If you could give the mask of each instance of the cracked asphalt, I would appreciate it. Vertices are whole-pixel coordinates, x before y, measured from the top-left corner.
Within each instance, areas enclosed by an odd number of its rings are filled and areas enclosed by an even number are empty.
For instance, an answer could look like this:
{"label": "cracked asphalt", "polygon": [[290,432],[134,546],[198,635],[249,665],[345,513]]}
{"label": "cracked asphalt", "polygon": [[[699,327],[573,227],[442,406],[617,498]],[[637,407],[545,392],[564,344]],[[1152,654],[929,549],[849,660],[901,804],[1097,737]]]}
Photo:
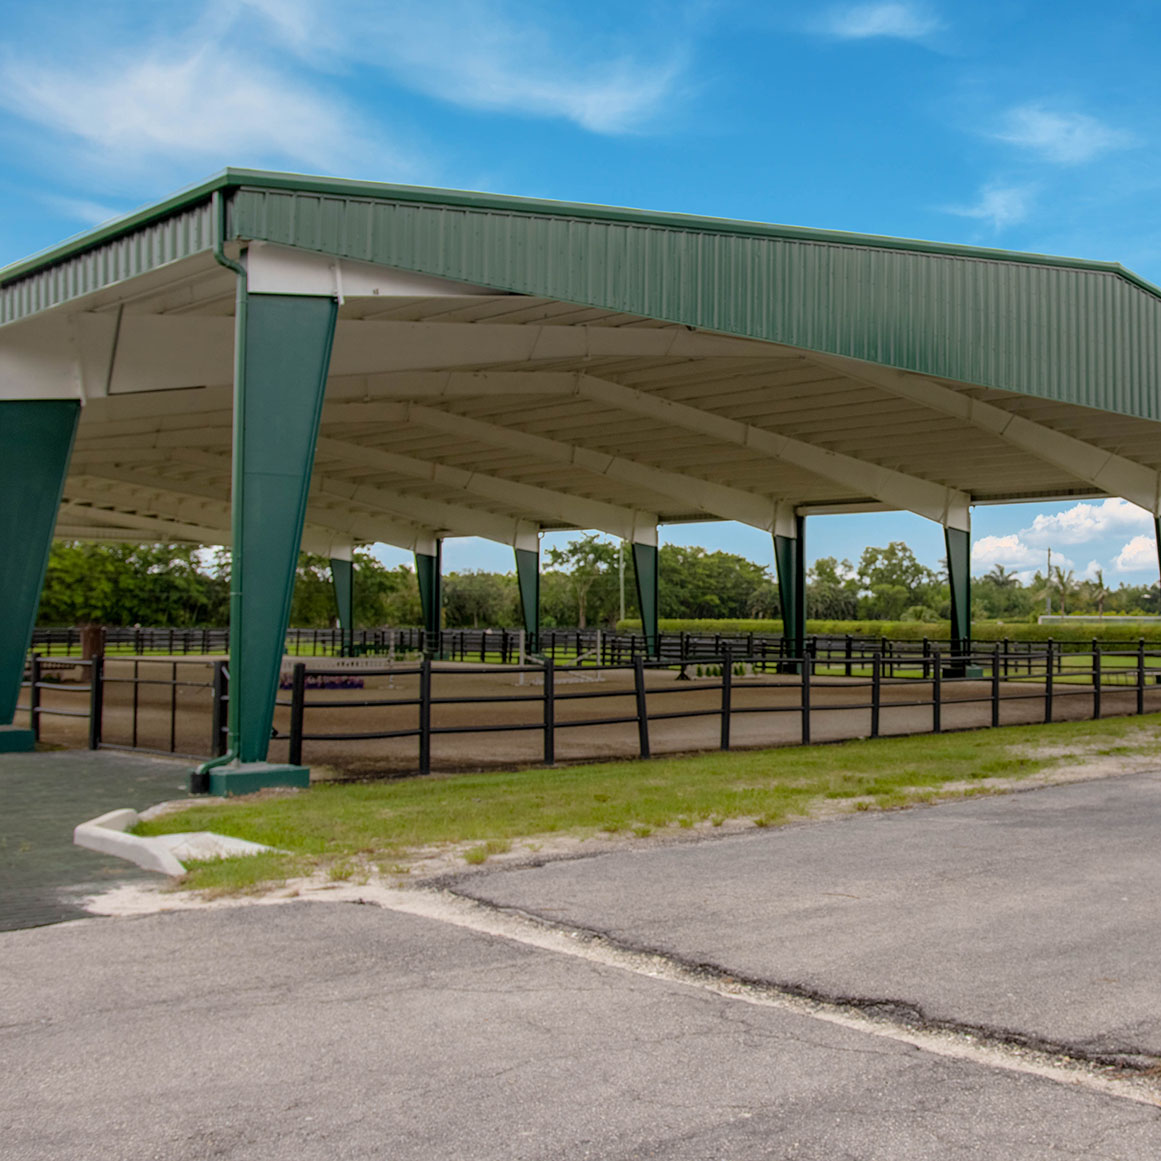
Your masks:
{"label": "cracked asphalt", "polygon": [[[475,927],[431,897],[429,912],[307,901],[65,923],[0,934],[0,1153],[6,1159],[259,1159],[604,1158],[728,1159],[1137,1158],[1161,1155],[1161,1108],[1085,1084],[1083,1075],[1039,1075],[1015,1053],[1005,1062],[981,1052],[966,1058],[790,1008],[757,1004],[672,978],[521,938],[515,927]],[[485,870],[455,880],[454,892],[679,962],[929,1020],[1093,1055],[1156,1058],[1161,1039],[1157,986],[1161,774],[1146,774],[668,846],[654,844],[536,867]]]}
{"label": "cracked asphalt", "polygon": [[452,887],[467,896],[606,935],[619,943],[837,1000],[897,1005],[924,1018],[1094,1055],[1161,1057],[1161,996],[1157,976],[1161,943],[1161,773],[1146,773],[884,813],[868,813],[689,845],[641,847],[585,859],[464,877]]}
{"label": "cracked asphalt", "polygon": [[946,1057],[793,1013],[748,1004],[431,920],[366,906],[304,902],[69,924],[0,936],[0,1027],[7,1078],[0,1092],[0,1138],[5,1158],[325,1159],[540,1158],[775,1158],[826,1159],[1034,1158],[1139,1159],[1161,1151],[1161,1111],[1116,1097]]}

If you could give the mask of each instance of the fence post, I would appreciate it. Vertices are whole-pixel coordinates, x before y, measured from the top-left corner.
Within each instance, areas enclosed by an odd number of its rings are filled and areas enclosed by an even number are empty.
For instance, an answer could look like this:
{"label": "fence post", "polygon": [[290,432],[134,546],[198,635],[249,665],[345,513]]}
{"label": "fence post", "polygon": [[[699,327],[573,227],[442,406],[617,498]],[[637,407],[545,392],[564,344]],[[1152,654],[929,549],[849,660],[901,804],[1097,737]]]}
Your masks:
{"label": "fence post", "polygon": [[431,660],[429,655],[425,654],[420,664],[419,701],[419,769],[421,774],[426,775],[430,773],[431,761]]}
{"label": "fence post", "polygon": [[30,726],[35,743],[40,741],[40,708],[41,658],[39,654],[34,653],[31,660],[30,674],[31,678],[29,702]]}
{"label": "fence post", "polygon": [[97,654],[90,659],[90,704],[88,749],[97,750],[100,746],[102,735],[103,695],[103,655]]}
{"label": "fence post", "polygon": [[218,757],[225,755],[227,747],[227,709],[228,685],[227,662],[223,660],[213,662],[211,684],[213,700],[211,718],[211,756]]}
{"label": "fence post", "polygon": [[1000,647],[998,643],[993,646],[992,670],[991,677],[991,724],[993,728],[998,727],[1000,723]]}
{"label": "fence post", "polygon": [[933,651],[932,704],[933,732],[939,734],[942,730],[942,677],[940,651],[936,647]]}
{"label": "fence post", "polygon": [[292,672],[292,683],[289,748],[288,760],[291,765],[298,766],[302,765],[302,749],[305,705],[306,667],[304,662],[296,662]]}
{"label": "fence post", "polygon": [[1048,643],[1046,683],[1045,684],[1045,715],[1044,720],[1046,724],[1053,722],[1053,693],[1055,668],[1053,640],[1049,639]]}
{"label": "fence post", "polygon": [[1002,642],[1004,659],[1003,670],[1003,674],[1006,679],[1009,675],[1009,663],[1010,643],[1009,639],[1005,637]]}
{"label": "fence post", "polygon": [[644,658],[640,655],[636,655],[633,660],[640,755],[642,759],[651,757],[645,682]]}
{"label": "fence post", "polygon": [[871,726],[870,736],[875,739],[880,735],[881,685],[881,655],[875,650],[871,658],[872,677]]}
{"label": "fence post", "polygon": [[850,678],[852,674],[852,664],[853,642],[851,634],[847,634],[845,638],[845,677]]}
{"label": "fence post", "polygon": [[801,667],[801,741],[804,746],[810,744],[811,738],[811,673],[813,665],[813,659],[809,651],[804,649]]}
{"label": "fence post", "polygon": [[1140,638],[1138,644],[1137,667],[1137,711],[1138,715],[1144,714],[1145,668],[1144,638]]}
{"label": "fence post", "polygon": [[732,686],[733,664],[732,651],[728,646],[724,649],[722,671],[721,710],[720,735],[720,748],[725,751],[730,749],[731,712],[732,704]]}
{"label": "fence post", "polygon": [[549,658],[544,667],[543,688],[544,694],[543,717],[544,739],[544,763],[549,766],[555,763],[555,703],[554,680],[554,664]]}
{"label": "fence post", "polygon": [[1101,655],[1099,642],[1094,639],[1093,644],[1093,662],[1092,666],[1093,696],[1093,720],[1098,720],[1101,716]]}

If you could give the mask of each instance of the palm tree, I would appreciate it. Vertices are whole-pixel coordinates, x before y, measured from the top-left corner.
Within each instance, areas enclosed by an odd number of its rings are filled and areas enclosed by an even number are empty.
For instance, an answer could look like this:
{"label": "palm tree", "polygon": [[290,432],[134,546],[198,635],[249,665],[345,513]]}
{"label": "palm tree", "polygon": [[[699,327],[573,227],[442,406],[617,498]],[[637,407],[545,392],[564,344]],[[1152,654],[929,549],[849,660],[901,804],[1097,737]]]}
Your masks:
{"label": "palm tree", "polygon": [[1055,586],[1060,598],[1060,611],[1063,616],[1067,613],[1066,603],[1077,593],[1078,586],[1073,569],[1069,569],[1066,574],[1059,566],[1055,566]]}
{"label": "palm tree", "polygon": [[1006,590],[1017,584],[1017,570],[1008,571],[999,563],[995,563],[990,574],[986,574],[986,578],[992,582],[997,589]]}

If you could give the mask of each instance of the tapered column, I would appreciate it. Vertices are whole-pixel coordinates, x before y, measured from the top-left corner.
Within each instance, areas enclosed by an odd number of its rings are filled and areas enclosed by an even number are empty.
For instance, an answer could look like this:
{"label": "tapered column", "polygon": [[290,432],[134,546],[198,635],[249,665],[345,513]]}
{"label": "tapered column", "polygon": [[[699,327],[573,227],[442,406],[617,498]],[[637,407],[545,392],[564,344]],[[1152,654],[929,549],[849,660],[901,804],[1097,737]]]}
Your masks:
{"label": "tapered column", "polygon": [[13,726],[27,652],[35,622],[55,524],[80,410],[78,400],[0,400],[0,594],[4,595],[0,608],[0,752],[33,749],[33,731]]}
{"label": "tapered column", "polygon": [[233,445],[229,751],[222,765],[205,764],[195,775],[194,787],[214,793],[247,793],[268,785],[309,785],[309,771],[295,766],[266,766],[274,710],[337,312],[334,298],[306,295],[250,294],[240,277],[235,320],[235,387]]}
{"label": "tapered column", "polygon": [[806,636],[805,569],[805,517],[798,515],[783,531],[774,534],[774,552],[784,638],[792,655],[801,657]]}
{"label": "tapered column", "polygon": [[657,545],[633,542],[632,553],[639,607],[641,612],[643,630],[649,654],[655,657],[659,651],[659,586],[658,549]]}
{"label": "tapered column", "polygon": [[353,581],[354,577],[353,562],[350,558],[330,557],[331,576],[342,643],[340,654],[345,657],[353,655],[354,616],[353,611]]}
{"label": "tapered column", "polygon": [[517,547],[514,551],[526,646],[528,652],[536,652],[539,648],[539,602],[540,590],[539,551]]}
{"label": "tapered column", "polygon": [[970,530],[944,527],[950,594],[951,641],[953,656],[961,658],[970,653],[971,643],[970,562]]}
{"label": "tapered column", "polygon": [[426,639],[425,651],[430,654],[438,652],[441,623],[441,611],[442,597],[441,593],[442,541],[437,538],[434,545],[435,552],[431,554],[415,551],[414,558]]}

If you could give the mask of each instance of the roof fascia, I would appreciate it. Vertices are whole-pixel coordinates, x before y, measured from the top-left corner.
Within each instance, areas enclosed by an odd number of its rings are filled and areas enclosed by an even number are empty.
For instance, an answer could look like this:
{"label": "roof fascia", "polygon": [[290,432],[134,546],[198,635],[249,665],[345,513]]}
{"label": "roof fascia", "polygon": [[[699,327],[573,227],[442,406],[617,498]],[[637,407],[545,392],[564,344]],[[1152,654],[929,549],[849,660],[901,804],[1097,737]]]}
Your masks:
{"label": "roof fascia", "polygon": [[1161,299],[1161,289],[1118,263],[873,235],[671,213],[484,193],[359,181],[228,167],[208,180],[1,270],[0,287],[207,200],[216,191],[227,191],[244,187],[345,197],[463,207],[468,209],[626,223],[665,229],[854,246],[984,260],[1066,268],[1114,275]]}

